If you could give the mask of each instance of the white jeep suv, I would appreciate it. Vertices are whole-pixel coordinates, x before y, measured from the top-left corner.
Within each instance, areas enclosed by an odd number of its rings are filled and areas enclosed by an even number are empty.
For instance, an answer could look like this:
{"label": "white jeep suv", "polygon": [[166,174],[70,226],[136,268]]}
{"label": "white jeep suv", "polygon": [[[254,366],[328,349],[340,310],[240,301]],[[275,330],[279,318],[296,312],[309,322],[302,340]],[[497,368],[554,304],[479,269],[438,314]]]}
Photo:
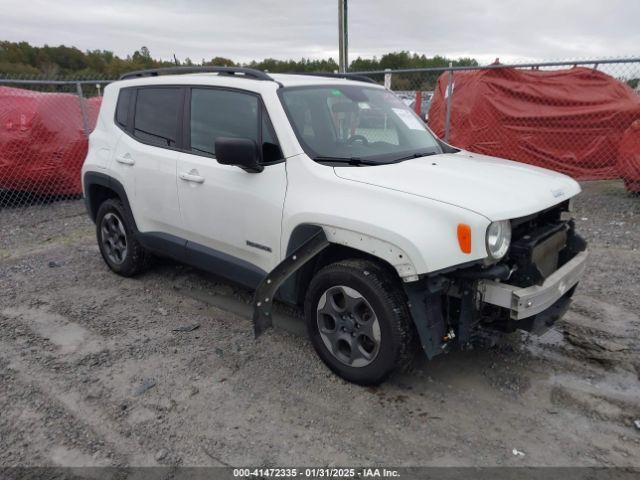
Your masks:
{"label": "white jeep suv", "polygon": [[98,246],[107,265],[118,274],[130,277],[146,267],[152,254],[167,256],[217,274],[255,290],[254,325],[256,336],[270,326],[273,298],[303,307],[309,336],[319,356],[337,375],[359,384],[376,384],[410,361],[415,343],[419,343],[429,359],[454,347],[492,344],[501,333],[521,329],[538,332],[548,327],[565,312],[586,263],[586,245],[567,216],[571,198],[580,192],[579,184],[566,176],[543,169],[459,150],[440,141],[398,97],[366,78],[334,75],[271,75],[251,69],[216,67],[195,69],[165,69],[134,72],[107,86],[81,177],[89,215],[96,222]]}

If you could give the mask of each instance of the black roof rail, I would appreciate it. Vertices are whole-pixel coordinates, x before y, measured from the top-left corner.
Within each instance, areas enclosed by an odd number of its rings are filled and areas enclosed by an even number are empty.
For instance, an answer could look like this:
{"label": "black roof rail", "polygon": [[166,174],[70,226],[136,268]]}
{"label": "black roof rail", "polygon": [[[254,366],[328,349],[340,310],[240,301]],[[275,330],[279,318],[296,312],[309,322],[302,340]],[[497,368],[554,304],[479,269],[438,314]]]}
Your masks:
{"label": "black roof rail", "polygon": [[320,72],[319,72],[304,72],[300,73],[296,73],[296,75],[302,75],[323,77],[338,78],[377,84],[377,82],[371,78],[367,76],[354,73],[353,74],[349,73]]}
{"label": "black roof rail", "polygon": [[217,73],[220,75],[226,75],[233,76],[237,75],[256,80],[275,81],[274,79],[264,72],[259,70],[249,68],[237,67],[201,66],[185,67],[175,66],[177,67],[168,67],[135,71],[129,72],[122,75],[119,80],[166,75],[172,75],[196,73]]}

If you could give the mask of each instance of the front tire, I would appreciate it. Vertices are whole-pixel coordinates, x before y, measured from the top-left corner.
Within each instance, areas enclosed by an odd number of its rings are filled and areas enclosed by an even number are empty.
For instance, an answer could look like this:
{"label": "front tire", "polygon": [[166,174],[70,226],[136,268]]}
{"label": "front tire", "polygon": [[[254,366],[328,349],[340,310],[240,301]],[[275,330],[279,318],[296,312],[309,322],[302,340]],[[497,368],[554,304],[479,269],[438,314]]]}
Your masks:
{"label": "front tire", "polygon": [[375,385],[381,383],[392,373],[409,365],[413,356],[415,333],[408,308],[406,297],[394,272],[372,261],[352,258],[326,266],[317,273],[312,280],[305,298],[305,317],[308,333],[315,350],[326,365],[335,373],[346,380],[360,385]]}
{"label": "front tire", "polygon": [[117,199],[108,199],[101,204],[98,210],[96,218],[96,231],[98,244],[102,257],[111,270],[120,275],[127,277],[133,276],[147,268],[150,260],[150,256],[136,239],[133,220],[127,213],[121,201]]}

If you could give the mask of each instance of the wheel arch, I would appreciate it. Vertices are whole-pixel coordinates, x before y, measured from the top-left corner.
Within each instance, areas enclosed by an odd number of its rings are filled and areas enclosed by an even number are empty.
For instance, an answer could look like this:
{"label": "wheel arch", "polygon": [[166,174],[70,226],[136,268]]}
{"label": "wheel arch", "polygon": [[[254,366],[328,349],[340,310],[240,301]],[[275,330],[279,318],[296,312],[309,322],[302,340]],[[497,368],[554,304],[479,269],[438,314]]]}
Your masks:
{"label": "wheel arch", "polygon": [[85,199],[85,204],[89,215],[92,221],[95,222],[98,210],[101,204],[106,200],[112,198],[116,198],[120,200],[130,216],[134,221],[134,228],[137,233],[137,227],[132,213],[127,195],[123,186],[119,181],[108,175],[97,172],[85,172],[83,179],[83,183]]}
{"label": "wheel arch", "polygon": [[286,256],[288,256],[312,237],[320,231],[324,232],[331,245],[319,253],[284,282],[280,289],[279,295],[283,300],[300,306],[303,302],[307,288],[316,272],[325,266],[339,261],[354,258],[366,259],[377,262],[391,272],[395,272],[399,279],[418,279],[414,268],[405,252],[391,244],[369,236],[355,232],[330,226],[311,224],[300,224],[294,228],[287,243]]}

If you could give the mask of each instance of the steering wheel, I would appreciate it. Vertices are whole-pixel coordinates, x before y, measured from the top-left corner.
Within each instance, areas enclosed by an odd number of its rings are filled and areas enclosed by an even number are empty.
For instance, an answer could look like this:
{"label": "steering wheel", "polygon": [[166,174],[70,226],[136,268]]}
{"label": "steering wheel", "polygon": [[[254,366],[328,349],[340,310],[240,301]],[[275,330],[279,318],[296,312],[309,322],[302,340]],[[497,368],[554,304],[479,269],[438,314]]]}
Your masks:
{"label": "steering wheel", "polygon": [[357,142],[359,142],[363,145],[368,145],[369,143],[367,139],[367,138],[362,135],[352,135],[347,141],[347,145],[352,145]]}

